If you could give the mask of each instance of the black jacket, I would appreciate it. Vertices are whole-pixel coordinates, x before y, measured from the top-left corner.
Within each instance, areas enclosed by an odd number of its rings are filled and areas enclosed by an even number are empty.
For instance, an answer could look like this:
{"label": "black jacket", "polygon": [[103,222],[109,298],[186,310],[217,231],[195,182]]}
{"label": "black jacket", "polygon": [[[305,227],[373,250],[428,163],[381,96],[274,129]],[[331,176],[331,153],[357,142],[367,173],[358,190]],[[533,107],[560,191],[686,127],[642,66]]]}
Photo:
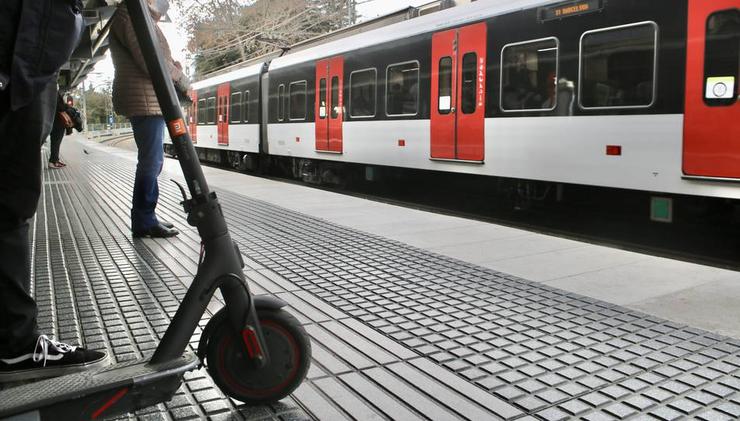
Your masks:
{"label": "black jacket", "polygon": [[67,60],[77,45],[83,28],[81,0],[1,0],[0,5],[0,83],[5,79],[2,89],[9,90],[9,95],[0,95],[5,104],[0,104],[0,110],[9,105],[12,111],[25,106],[54,78],[61,67]]}

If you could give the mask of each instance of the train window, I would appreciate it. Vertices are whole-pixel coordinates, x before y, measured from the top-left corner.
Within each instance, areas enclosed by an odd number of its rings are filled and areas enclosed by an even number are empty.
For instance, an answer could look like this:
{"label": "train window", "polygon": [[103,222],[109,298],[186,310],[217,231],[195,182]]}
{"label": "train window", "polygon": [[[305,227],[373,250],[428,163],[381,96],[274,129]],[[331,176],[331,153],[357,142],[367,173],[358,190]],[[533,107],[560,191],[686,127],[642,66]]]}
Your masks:
{"label": "train window", "polygon": [[289,115],[290,120],[305,120],[306,116],[306,95],[307,81],[292,82],[289,87],[290,104]]}
{"label": "train window", "polygon": [[241,122],[241,112],[242,92],[236,92],[231,95],[230,112],[230,122],[237,123]]}
{"label": "train window", "polygon": [[583,109],[616,108],[642,108],[651,107],[655,97],[658,27],[654,22],[639,23],[585,32],[581,38],[579,84],[579,104]]}
{"label": "train window", "polygon": [[248,90],[244,91],[243,95],[242,104],[242,118],[243,122],[248,122],[249,120],[249,109],[250,91]]}
{"label": "train window", "polygon": [[438,110],[440,114],[448,114],[451,112],[452,96],[452,58],[448,56],[440,59],[438,77]]}
{"label": "train window", "polygon": [[217,95],[215,105],[215,122],[216,124],[220,122],[221,116],[221,97]]}
{"label": "train window", "polygon": [[215,97],[211,97],[207,99],[207,124],[214,124],[216,120],[216,111],[215,104],[216,106],[216,101]]}
{"label": "train window", "polygon": [[501,88],[500,105],[502,110],[506,112],[527,111],[547,111],[555,108],[557,101],[556,83],[558,75],[558,40],[554,38],[542,39],[510,44],[503,47],[501,57]]}
{"label": "train window", "polygon": [[386,114],[390,116],[405,116],[416,115],[418,110],[419,86],[419,64],[416,60],[412,62],[402,63],[388,66],[386,78]]}
{"label": "train window", "polygon": [[282,92],[280,96],[281,102],[281,117],[282,121],[284,121],[288,119],[288,90],[283,86]]}
{"label": "train window", "polygon": [[331,118],[334,119],[338,118],[339,114],[339,78],[335,75],[331,80]]}
{"label": "train window", "polygon": [[327,113],[326,106],[327,108],[326,95],[326,78],[321,78],[319,85],[319,119],[325,119]]}
{"label": "train window", "polygon": [[285,106],[286,104],[284,100],[285,94],[285,84],[280,84],[278,88],[277,102],[278,108],[278,121],[283,121],[285,117]]}
{"label": "train window", "polygon": [[222,97],[217,94],[216,101],[215,109],[216,119],[215,121],[217,124],[221,122],[222,116]]}
{"label": "train window", "polygon": [[737,103],[740,66],[740,9],[733,9],[714,13],[707,18],[706,29],[705,58],[704,71],[704,99],[706,104],[712,106],[726,106]]}
{"label": "train window", "polygon": [[199,101],[198,99],[197,116],[197,120],[198,124],[202,124],[201,125],[206,123],[206,110],[207,112],[206,104],[206,100],[204,99],[200,99]]}
{"label": "train window", "polygon": [[374,117],[376,113],[376,94],[377,72],[373,67],[372,69],[367,69],[355,71],[350,74],[350,117]]}
{"label": "train window", "polygon": [[476,96],[477,92],[476,88],[477,84],[477,54],[473,52],[463,54],[462,65],[462,75],[461,98],[461,109],[464,114],[471,114],[475,112],[476,106]]}

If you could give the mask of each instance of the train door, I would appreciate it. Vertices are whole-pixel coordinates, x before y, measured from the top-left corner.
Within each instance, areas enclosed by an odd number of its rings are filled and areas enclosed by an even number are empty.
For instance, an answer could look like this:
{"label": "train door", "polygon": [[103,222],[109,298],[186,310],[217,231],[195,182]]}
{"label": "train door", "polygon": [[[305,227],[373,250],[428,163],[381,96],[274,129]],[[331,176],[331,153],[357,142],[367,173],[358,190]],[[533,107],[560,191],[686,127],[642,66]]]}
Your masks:
{"label": "train door", "polygon": [[219,146],[228,146],[229,142],[228,130],[229,128],[229,113],[230,91],[230,86],[228,82],[220,84],[217,89],[217,141]]}
{"label": "train door", "polygon": [[343,137],[342,133],[343,115],[343,56],[338,56],[332,58],[316,61],[316,80],[315,131],[316,136],[315,147],[317,151],[334,152],[341,153],[343,149]]}
{"label": "train door", "polygon": [[192,142],[195,143],[197,142],[197,134],[198,112],[198,98],[197,91],[193,90],[188,92],[192,102],[188,116],[189,129]]}
{"label": "train door", "polygon": [[432,40],[431,126],[431,158],[436,159],[450,159],[481,162],[484,158],[484,137],[486,66],[486,42],[487,28],[484,22],[450,30],[434,33]]}
{"label": "train door", "polygon": [[740,0],[689,0],[689,8],[684,123],[683,156],[683,171],[686,176],[729,178],[740,178],[740,104],[738,100],[738,92],[740,60]]}

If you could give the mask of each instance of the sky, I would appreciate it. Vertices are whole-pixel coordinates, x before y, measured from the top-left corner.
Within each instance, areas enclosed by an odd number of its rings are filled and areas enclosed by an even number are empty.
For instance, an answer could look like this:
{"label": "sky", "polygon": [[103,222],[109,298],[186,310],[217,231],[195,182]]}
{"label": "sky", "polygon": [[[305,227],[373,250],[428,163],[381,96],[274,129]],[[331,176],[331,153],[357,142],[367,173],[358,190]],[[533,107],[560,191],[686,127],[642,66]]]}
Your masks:
{"label": "sky", "polygon": [[[358,22],[380,16],[411,6],[417,6],[431,2],[430,0],[357,0]],[[174,59],[180,61],[184,64],[188,63],[187,56],[187,35],[184,30],[179,29],[177,24],[182,18],[178,9],[173,5],[168,14],[174,23],[159,23],[167,39]],[[104,59],[96,64],[93,71],[89,73],[85,83],[87,88],[100,86],[112,82],[114,75],[114,67],[108,50]]]}
{"label": "sky", "polygon": [[406,1],[394,0],[371,0],[364,2],[367,0],[357,0],[357,12],[361,19],[360,20],[370,19],[376,17],[411,6],[419,6],[430,2],[430,0],[410,0]]}

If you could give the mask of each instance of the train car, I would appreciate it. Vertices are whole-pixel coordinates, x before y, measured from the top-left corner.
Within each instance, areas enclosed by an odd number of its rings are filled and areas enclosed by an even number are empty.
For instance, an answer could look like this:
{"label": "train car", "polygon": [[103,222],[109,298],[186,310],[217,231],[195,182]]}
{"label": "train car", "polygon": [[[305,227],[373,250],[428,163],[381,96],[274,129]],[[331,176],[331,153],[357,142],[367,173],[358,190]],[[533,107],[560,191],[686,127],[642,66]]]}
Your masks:
{"label": "train car", "polygon": [[[580,0],[574,1],[504,0],[481,1],[326,43],[271,60],[264,78],[262,156],[298,164],[306,162],[339,166],[345,164],[471,174],[501,178],[732,199],[740,199],[740,109],[738,102],[738,75],[740,63],[740,0]],[[197,84],[199,104],[206,94],[215,99],[216,85],[236,82],[225,75]],[[235,144],[205,143],[201,133],[215,133],[215,129],[198,121],[198,147],[232,149]]]}
{"label": "train car", "polygon": [[[260,106],[261,84],[261,77],[265,73],[266,63],[260,62],[247,67],[202,80],[192,84],[189,94],[193,102],[186,110],[186,116],[192,138],[201,159],[213,162],[228,164],[238,167],[249,167],[250,157],[260,153],[261,110]],[[174,153],[169,144],[165,146],[167,153]]]}

